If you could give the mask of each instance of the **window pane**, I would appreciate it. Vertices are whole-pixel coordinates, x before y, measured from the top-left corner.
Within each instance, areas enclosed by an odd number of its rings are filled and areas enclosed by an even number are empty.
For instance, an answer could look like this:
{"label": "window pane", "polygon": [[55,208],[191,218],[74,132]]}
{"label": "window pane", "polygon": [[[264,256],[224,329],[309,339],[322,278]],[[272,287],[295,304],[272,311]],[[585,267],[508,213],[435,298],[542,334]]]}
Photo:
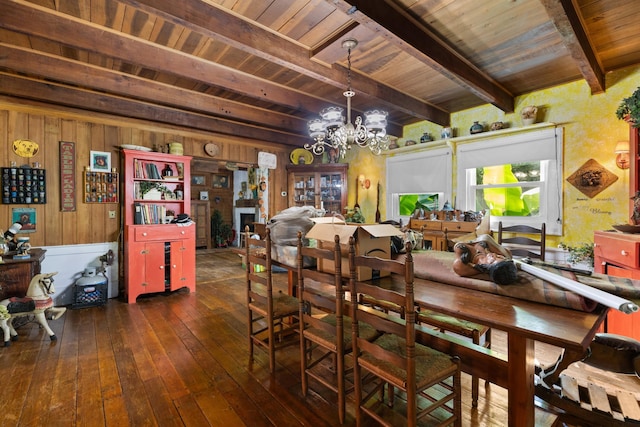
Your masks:
{"label": "window pane", "polygon": [[531,162],[508,164],[484,167],[476,169],[477,176],[476,179],[478,184],[501,184],[517,182],[535,182],[540,181],[540,161],[536,162]]}
{"label": "window pane", "polygon": [[[484,209],[490,212],[492,216],[503,216],[522,217],[538,215],[540,210],[540,186],[535,184],[540,183],[540,162],[528,162],[524,163],[509,164],[485,167],[476,169],[476,175],[477,185],[475,190],[476,210]],[[522,186],[513,185],[521,182],[533,184]]]}
{"label": "window pane", "polygon": [[494,187],[492,188],[476,188],[475,194],[476,198],[476,210],[486,210],[490,212],[492,216],[531,216],[539,214],[540,202],[540,188],[506,187]]}

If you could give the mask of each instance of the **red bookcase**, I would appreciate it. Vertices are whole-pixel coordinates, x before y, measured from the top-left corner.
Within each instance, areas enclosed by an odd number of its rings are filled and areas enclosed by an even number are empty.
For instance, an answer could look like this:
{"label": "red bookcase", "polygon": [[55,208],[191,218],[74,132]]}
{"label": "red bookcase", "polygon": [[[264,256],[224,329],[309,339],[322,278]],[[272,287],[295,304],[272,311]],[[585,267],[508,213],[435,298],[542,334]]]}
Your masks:
{"label": "red bookcase", "polygon": [[185,225],[168,223],[171,216],[177,217],[180,213],[190,215],[190,165],[191,157],[160,153],[123,149],[122,154],[123,183],[124,257],[124,278],[126,299],[130,303],[135,303],[138,296],[142,294],[172,291],[185,287],[195,293],[195,224]]}

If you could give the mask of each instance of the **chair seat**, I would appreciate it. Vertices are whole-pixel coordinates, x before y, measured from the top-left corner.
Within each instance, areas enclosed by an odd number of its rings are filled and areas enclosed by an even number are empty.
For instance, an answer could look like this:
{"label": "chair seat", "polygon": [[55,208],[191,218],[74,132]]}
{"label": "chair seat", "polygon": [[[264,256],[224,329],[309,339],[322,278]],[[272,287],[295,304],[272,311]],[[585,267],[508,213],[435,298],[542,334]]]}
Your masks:
{"label": "chair seat", "polygon": [[[299,300],[296,298],[283,293],[280,290],[278,293],[273,295],[273,314],[274,318],[284,317],[291,315],[297,315],[299,308]],[[253,301],[250,306],[266,314],[266,304],[257,301]]]}
{"label": "chair seat", "polygon": [[[326,348],[336,351],[337,350],[335,334],[319,328],[311,328],[304,329],[304,337],[310,339]],[[343,328],[345,332],[343,336],[344,347],[347,352],[350,352],[352,348],[352,335],[351,333],[352,323],[351,317],[343,316]],[[363,322],[359,322],[360,333],[360,337],[369,341],[374,340],[381,335],[375,328]],[[332,326],[336,326],[336,318],[335,314],[328,314],[321,319]]]}
{"label": "chair seat", "polygon": [[490,329],[489,327],[484,325],[479,324],[452,316],[430,310],[420,309],[417,315],[418,323],[425,323],[473,339],[475,331],[480,336]]}
{"label": "chair seat", "polygon": [[[437,380],[444,377],[450,376],[458,370],[458,365],[451,356],[420,344],[415,343],[416,381],[418,391]],[[406,371],[397,365],[377,358],[372,353],[363,353],[360,357],[361,365],[370,371],[398,387],[407,387],[407,376]],[[407,344],[405,339],[393,334],[384,334],[373,342],[384,349],[395,353],[402,356],[406,355]]]}

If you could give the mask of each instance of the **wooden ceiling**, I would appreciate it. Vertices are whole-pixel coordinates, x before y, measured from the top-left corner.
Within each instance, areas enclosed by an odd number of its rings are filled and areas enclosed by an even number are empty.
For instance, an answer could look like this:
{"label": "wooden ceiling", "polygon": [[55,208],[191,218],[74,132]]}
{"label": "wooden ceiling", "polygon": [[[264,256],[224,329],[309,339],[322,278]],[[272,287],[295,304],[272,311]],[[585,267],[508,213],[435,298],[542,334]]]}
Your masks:
{"label": "wooden ceiling", "polygon": [[306,122],[328,105],[346,105],[342,93],[347,85],[347,54],[341,41],[352,37],[360,41],[352,53],[353,106],[356,114],[378,107],[389,112],[389,134],[401,135],[403,125],[425,120],[447,126],[450,113],[489,103],[508,113],[513,111],[515,96],[584,78],[594,94],[606,91],[604,73],[640,64],[640,0],[167,0],[0,0],[0,94],[35,102],[43,102],[296,146],[308,142]]}

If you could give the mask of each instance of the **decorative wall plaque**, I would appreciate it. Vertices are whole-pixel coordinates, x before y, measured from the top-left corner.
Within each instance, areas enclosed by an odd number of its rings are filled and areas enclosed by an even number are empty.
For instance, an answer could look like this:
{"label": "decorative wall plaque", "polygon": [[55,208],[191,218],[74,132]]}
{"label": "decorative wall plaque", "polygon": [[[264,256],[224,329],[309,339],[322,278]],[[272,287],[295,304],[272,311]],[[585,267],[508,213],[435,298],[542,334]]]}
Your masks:
{"label": "decorative wall plaque", "polygon": [[75,166],[76,162],[75,155],[75,142],[59,141],[59,148],[60,172],[60,210],[63,212],[72,212],[76,210],[76,183]]}
{"label": "decorative wall plaque", "polygon": [[618,177],[603,166],[593,159],[589,159],[566,180],[588,197],[592,198],[607,188],[616,181],[617,181]]}

